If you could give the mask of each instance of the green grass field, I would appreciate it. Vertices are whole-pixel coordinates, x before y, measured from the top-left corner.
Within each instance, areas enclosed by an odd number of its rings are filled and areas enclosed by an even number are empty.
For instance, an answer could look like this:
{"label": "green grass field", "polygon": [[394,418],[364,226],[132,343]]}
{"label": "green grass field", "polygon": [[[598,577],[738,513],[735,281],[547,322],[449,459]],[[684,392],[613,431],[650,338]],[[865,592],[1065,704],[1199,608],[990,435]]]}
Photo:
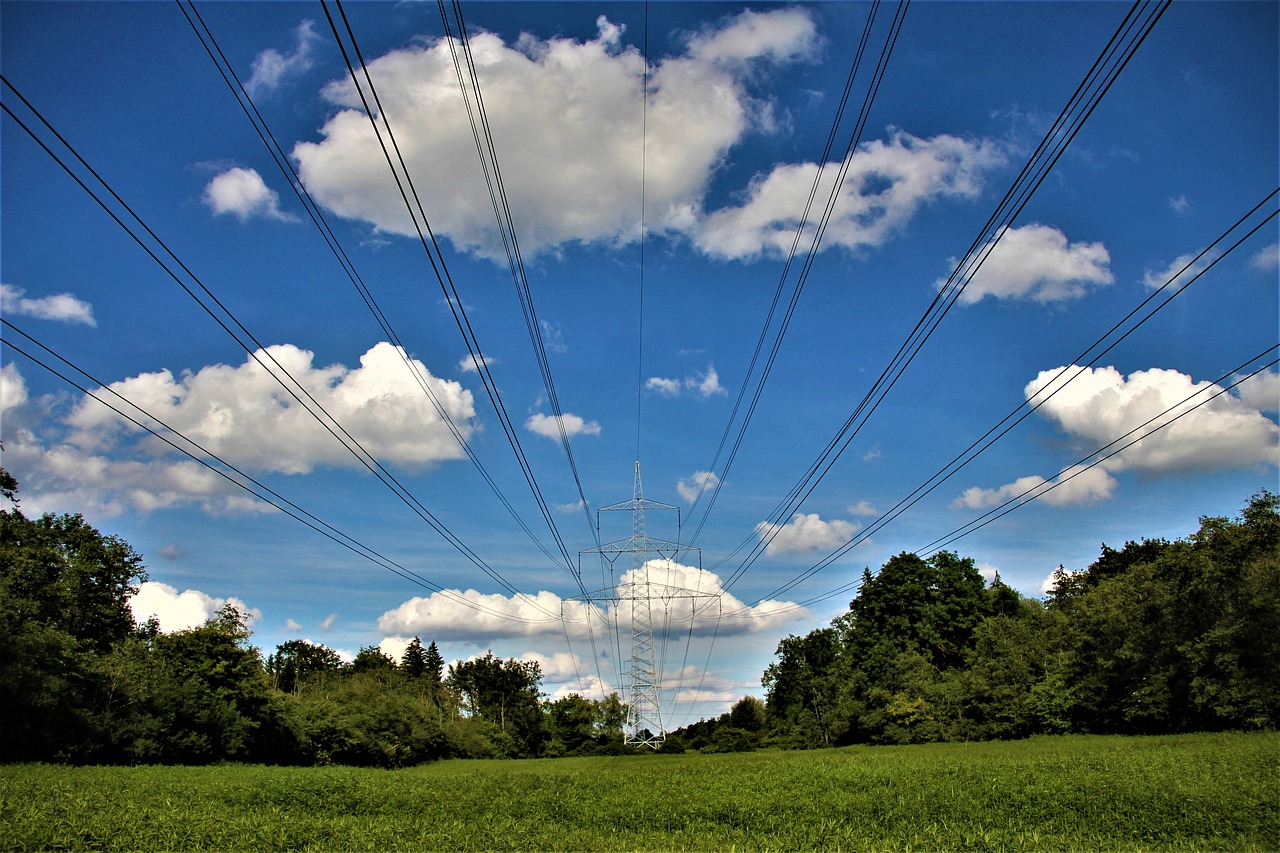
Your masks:
{"label": "green grass field", "polygon": [[6,849],[263,850],[1280,850],[1280,732],[1135,738],[1074,736],[999,743],[850,748],[816,751],[507,761],[451,761],[401,771],[247,766],[106,768],[27,765],[0,767],[0,845]]}

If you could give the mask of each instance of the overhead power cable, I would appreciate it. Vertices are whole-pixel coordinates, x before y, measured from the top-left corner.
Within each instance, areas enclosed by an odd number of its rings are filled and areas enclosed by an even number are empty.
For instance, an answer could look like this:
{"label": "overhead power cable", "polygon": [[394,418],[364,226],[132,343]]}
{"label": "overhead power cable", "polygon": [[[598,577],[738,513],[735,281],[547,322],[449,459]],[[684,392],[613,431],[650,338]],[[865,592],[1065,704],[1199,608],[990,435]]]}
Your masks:
{"label": "overhead power cable", "polygon": [[[564,451],[572,474],[589,530],[594,534],[589,503],[585,495],[570,443],[543,336],[516,233],[515,225],[506,191],[466,25],[459,0],[453,0],[452,7],[458,30],[456,42],[452,37],[444,0],[438,0],[445,41],[450,50],[490,198],[527,330]],[[465,81],[457,50],[460,44],[467,69]]]}
{"label": "overhead power cable", "polygon": [[0,341],[0,345],[11,349],[114,412],[120,417],[206,468],[233,485],[279,510],[309,528],[355,554],[402,578],[470,609],[498,618],[523,624],[547,624],[555,619],[532,620],[489,608],[443,587],[375,550],[311,513],[190,438],[158,417],[139,406],[1,316],[0,323],[55,359],[65,367],[87,380],[87,384],[74,378],[9,338]]}
{"label": "overhead power cable", "polygon": [[[6,103],[0,103],[4,112],[36,142],[143,250],[189,296],[269,375],[364,467],[377,477],[416,515],[472,563],[513,595],[542,611],[541,604],[521,592],[482,559],[437,518],[392,474],[355,439],[274,356],[173,252],[104,179],[13,85],[6,77],[0,74],[0,80],[22,103],[25,107],[118,206],[118,211],[79,173]],[[132,226],[121,217],[132,219]]]}
{"label": "overhead power cable", "polygon": [[322,7],[355,89],[408,212],[433,274],[439,283],[472,360],[523,475],[566,563],[572,567],[572,560],[518,437],[518,432],[509,415],[465,310],[461,296],[449,272],[439,245],[431,228],[422,202],[404,158],[341,3],[336,3],[350,45],[349,49],[326,0],[322,0]]}
{"label": "overhead power cable", "polygon": [[[724,585],[728,590],[761,555],[786,522],[817,487],[918,354],[1000,240],[1065,151],[1161,17],[1171,0],[1140,1],[1134,4],[981,231],[909,335],[861,401],[802,476],[769,515],[763,534]],[[735,552],[753,541],[749,536]]]}
{"label": "overhead power cable", "polygon": [[879,531],[950,479],[991,446],[1047,403],[1073,380],[1100,362],[1107,354],[1261,229],[1276,219],[1280,211],[1274,210],[1259,220],[1256,215],[1269,203],[1274,204],[1280,189],[1276,189],[1240,218],[1208,246],[1193,256],[1126,315],[1059,370],[1034,396],[1021,402],[998,422],[909,494],[810,568],[761,597],[763,601],[783,594],[822,570]]}
{"label": "overhead power cable", "polygon": [[[745,436],[777,357],[827,228],[836,206],[855,151],[860,144],[870,113],[906,15],[908,2],[899,2],[854,126],[847,139],[843,156],[821,215],[812,230],[812,237],[782,318],[723,467],[717,477],[706,506],[690,540],[696,542],[722,489]],[[763,326],[734,405],[712,462],[707,470],[714,472],[749,387],[782,296],[824,175],[830,165],[829,159],[881,5],[877,0],[872,5],[865,25],[803,209]],[[704,478],[690,510],[694,511],[706,488],[707,478]]]}
{"label": "overhead power cable", "polygon": [[[984,514],[957,528],[914,553],[929,555],[1039,498],[1169,426],[1256,376],[1280,364],[1280,357],[1258,364],[1259,360],[1280,349],[1280,344],[1274,344],[1221,376],[1207,387],[1202,387],[1125,433],[1061,469],[1051,479],[1030,487]],[[792,605],[771,611],[770,616],[807,607],[858,590],[862,580],[856,580]],[[726,618],[752,617],[747,609],[726,614]],[[1213,388],[1218,388],[1211,395],[1192,403]]]}
{"label": "overhead power cable", "polygon": [[408,355],[408,349],[366,284],[318,205],[304,185],[291,160],[272,132],[205,21],[191,0],[177,0],[179,7],[269,153],[328,247],[388,340],[395,346],[402,361],[468,458],[511,517],[542,553],[568,573],[572,573],[572,567],[563,563],[563,558],[553,555],[533,533],[477,456],[469,441],[438,398],[416,361]]}

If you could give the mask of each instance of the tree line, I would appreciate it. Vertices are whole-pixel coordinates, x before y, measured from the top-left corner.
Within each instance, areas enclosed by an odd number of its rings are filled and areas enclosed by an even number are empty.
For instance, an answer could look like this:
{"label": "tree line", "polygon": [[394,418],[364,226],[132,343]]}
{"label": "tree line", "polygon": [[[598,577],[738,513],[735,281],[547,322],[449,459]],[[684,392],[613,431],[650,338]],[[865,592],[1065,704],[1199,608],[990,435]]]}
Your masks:
{"label": "tree line", "polygon": [[616,694],[597,701],[574,694],[551,702],[542,694],[539,664],[487,655],[446,666],[437,646],[414,638],[398,662],[374,647],[362,648],[351,663],[344,663],[334,650],[302,640],[289,640],[264,657],[251,643],[246,615],[228,604],[201,627],[164,633],[154,618],[137,626],[128,601],[147,577],[141,556],[123,539],[97,531],[78,514],[23,516],[17,501],[18,484],[0,468],[0,493],[14,505],[0,512],[0,732],[0,761],[52,761],[82,763],[207,763],[223,761],[399,767],[447,757],[524,757],[621,751],[626,710]]}
{"label": "tree line", "polygon": [[1098,559],[1082,572],[1055,571],[1052,592],[1044,600],[1025,598],[996,578],[987,585],[972,560],[944,550],[925,559],[907,552],[890,558],[875,575],[865,569],[857,598],[828,626],[782,640],[762,678],[765,691],[763,714],[738,705],[728,714],[676,733],[679,745],[724,750],[769,745],[804,748],[860,743],[890,744],[1020,738],[1032,735],[1076,732],[1141,734],[1273,728],[1280,722],[1280,498],[1264,490],[1251,498],[1237,518],[1204,517],[1198,530],[1183,540],[1143,539],[1117,549],[1103,545]]}
{"label": "tree line", "polygon": [[[1046,600],[1026,598],[997,579],[987,584],[971,560],[950,552],[896,555],[873,574],[868,569],[847,613],[806,635],[784,637],[763,676],[764,701],[747,695],[723,715],[671,732],[660,750],[704,752],[1023,737],[1040,733],[1095,732],[1149,733],[1275,727],[1280,719],[1280,499],[1265,490],[1252,498],[1237,519],[1203,518],[1198,531],[1180,541],[1144,540],[1109,549],[1082,573],[1059,572]],[[230,604],[197,628],[163,633],[155,620],[135,625],[128,601],[146,576],[141,556],[123,539],[97,531],[78,515],[23,516],[17,500],[17,482],[0,468],[0,492],[13,506],[0,512],[0,732],[0,761],[56,761],[82,763],[205,763],[223,761],[399,767],[449,757],[519,757],[630,753],[622,735],[628,711],[616,694],[595,701],[576,694],[551,701],[541,691],[542,674],[537,663],[486,656],[446,666],[436,644],[414,638],[398,661],[374,647],[362,648],[349,664],[325,646],[292,639],[265,656],[251,644],[246,616]]]}

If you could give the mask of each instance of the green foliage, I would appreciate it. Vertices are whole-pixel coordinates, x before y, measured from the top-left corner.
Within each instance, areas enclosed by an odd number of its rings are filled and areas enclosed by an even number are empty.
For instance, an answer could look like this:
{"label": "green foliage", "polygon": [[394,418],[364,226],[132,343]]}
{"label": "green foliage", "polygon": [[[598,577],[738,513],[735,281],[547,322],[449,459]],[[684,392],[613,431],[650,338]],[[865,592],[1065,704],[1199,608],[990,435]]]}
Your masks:
{"label": "green foliage", "polygon": [[[127,599],[146,576],[141,557],[120,538],[100,533],[77,515],[47,515],[29,520],[16,507],[0,512],[0,732],[0,760],[29,759],[69,759],[96,751],[106,735],[95,710],[108,686],[97,669],[98,658],[130,635],[133,625]],[[16,497],[16,482],[6,474],[2,484],[6,497]]]}
{"label": "green foliage", "polygon": [[312,644],[303,640],[291,640],[277,646],[276,653],[267,658],[265,666],[275,689],[297,695],[307,681],[325,683],[329,674],[336,673],[343,664],[336,652],[322,645]]}
{"label": "green foliage", "polygon": [[518,756],[537,755],[547,735],[539,702],[540,694],[541,670],[537,662],[498,659],[489,651],[484,657],[451,665],[445,683],[457,692],[469,714],[496,726],[499,737],[496,745],[499,755]]}
{"label": "green foliage", "polygon": [[1039,733],[1083,732],[1152,733],[1277,727],[1280,716],[1280,498],[1265,491],[1253,497],[1237,519],[1203,518],[1198,532],[1183,541],[1144,540],[1116,549],[1103,545],[1099,558],[1084,572],[1056,571],[1051,596],[1043,603],[1023,598],[996,578],[985,590],[973,562],[943,551],[926,560],[908,553],[892,557],[875,576],[868,570],[848,613],[803,638],[786,637],[764,675],[770,742],[786,746],[821,746],[836,742],[909,743],[1017,738]]}
{"label": "green foliage", "polygon": [[1126,738],[1089,736],[1038,738],[1017,743],[960,744],[703,755],[659,754],[640,759],[595,757],[523,762],[443,762],[397,771],[351,768],[276,768],[256,766],[80,768],[34,765],[0,767],[0,814],[4,814],[5,846],[13,849],[486,851],[781,850],[888,850],[1271,851],[1280,835],[1280,736],[1273,732]]}

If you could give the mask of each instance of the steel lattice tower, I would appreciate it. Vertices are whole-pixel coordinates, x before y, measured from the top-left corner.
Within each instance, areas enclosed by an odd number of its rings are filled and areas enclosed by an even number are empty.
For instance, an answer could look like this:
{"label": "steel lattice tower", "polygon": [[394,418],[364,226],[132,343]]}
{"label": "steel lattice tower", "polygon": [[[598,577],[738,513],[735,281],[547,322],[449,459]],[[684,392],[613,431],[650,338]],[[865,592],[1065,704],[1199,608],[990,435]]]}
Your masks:
{"label": "steel lattice tower", "polygon": [[652,600],[690,597],[688,591],[676,590],[651,578],[649,564],[654,559],[672,561],[683,552],[697,553],[699,549],[647,536],[646,513],[650,510],[676,511],[678,527],[679,507],[646,499],[643,494],[640,472],[640,462],[636,462],[632,500],[599,508],[598,512],[627,511],[631,513],[631,537],[582,552],[599,554],[611,562],[624,554],[630,554],[631,581],[586,597],[588,601],[607,601],[616,605],[627,602],[631,609],[631,653],[629,669],[626,673],[624,694],[628,707],[627,729],[624,738],[625,744],[649,746],[656,749],[665,739],[659,695],[660,684],[655,662],[652,611]]}

